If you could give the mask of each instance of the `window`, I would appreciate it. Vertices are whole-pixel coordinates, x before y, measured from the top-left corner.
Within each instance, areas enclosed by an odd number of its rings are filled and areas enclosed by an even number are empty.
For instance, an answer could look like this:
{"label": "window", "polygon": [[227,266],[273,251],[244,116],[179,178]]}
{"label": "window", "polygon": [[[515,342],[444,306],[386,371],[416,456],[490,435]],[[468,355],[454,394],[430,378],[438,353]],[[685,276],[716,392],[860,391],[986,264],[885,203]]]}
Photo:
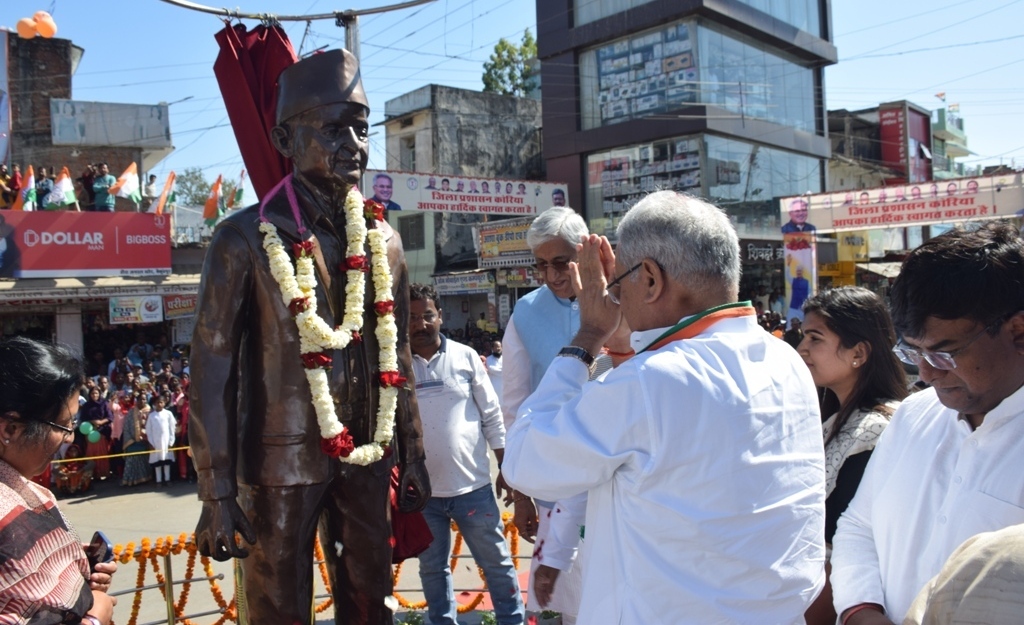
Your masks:
{"label": "window", "polygon": [[411,172],[417,171],[416,170],[415,136],[405,137],[400,139],[400,169],[404,171]]}
{"label": "window", "polygon": [[817,129],[815,85],[815,70],[773,53],[769,46],[704,22],[696,23],[690,20],[640,32],[583,52],[580,56],[581,126],[585,130],[676,111],[690,104],[708,104],[724,109],[734,116],[766,120],[813,133]]}
{"label": "window", "polygon": [[398,218],[398,227],[399,233],[402,239],[404,250],[409,251],[421,250],[425,249],[425,226],[423,213],[413,215],[403,215]]}

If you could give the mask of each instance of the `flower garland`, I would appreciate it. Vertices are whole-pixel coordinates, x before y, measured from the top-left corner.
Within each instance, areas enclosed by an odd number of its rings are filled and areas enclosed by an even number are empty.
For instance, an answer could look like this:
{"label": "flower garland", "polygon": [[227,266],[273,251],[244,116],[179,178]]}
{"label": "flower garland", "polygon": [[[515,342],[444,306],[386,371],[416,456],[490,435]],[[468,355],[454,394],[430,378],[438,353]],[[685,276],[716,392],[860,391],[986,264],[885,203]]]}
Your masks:
{"label": "flower garland", "polygon": [[[383,458],[392,440],[399,388],[407,381],[399,372],[397,357],[397,328],[394,317],[393,285],[384,236],[380,230],[367,228],[366,220],[382,220],[384,208],[379,203],[365,200],[354,186],[346,197],[344,206],[346,225],[346,256],[343,264],[347,277],[344,315],[340,325],[333,329],[317,314],[316,281],[314,262],[315,243],[311,238],[292,245],[296,261],[294,267],[275,226],[262,214],[266,203],[284,186],[300,235],[305,231],[289,175],[269,193],[260,208],[260,232],[264,234],[263,246],[267,254],[272,275],[279,286],[282,300],[294,317],[300,340],[300,355],[310,389],[322,439],[321,446],[325,453],[343,462],[365,466]],[[330,391],[327,369],[333,364],[329,351],[342,349],[351,343],[360,341],[365,301],[365,273],[370,269],[374,288],[374,309],[377,315],[375,334],[379,347],[379,397],[375,432],[372,442],[356,447],[350,433],[337,417]],[[371,260],[368,264],[365,249],[368,243]]]}

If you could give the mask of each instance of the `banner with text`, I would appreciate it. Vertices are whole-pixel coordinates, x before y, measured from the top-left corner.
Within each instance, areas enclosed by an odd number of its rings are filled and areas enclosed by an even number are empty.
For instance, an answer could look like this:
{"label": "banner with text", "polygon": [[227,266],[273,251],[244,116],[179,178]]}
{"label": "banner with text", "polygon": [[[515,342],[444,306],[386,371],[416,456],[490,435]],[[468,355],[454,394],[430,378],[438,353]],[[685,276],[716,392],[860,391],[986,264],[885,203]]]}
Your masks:
{"label": "banner with text", "polygon": [[437,275],[433,277],[435,289],[439,295],[455,295],[485,293],[493,293],[495,286],[495,275],[490,271],[485,272],[476,272],[460,274],[449,274]]}
{"label": "banner with text", "polygon": [[163,321],[163,310],[161,296],[157,295],[150,296],[126,297],[109,298],[110,324],[154,323]]}
{"label": "banner with text", "polygon": [[191,317],[195,315],[198,295],[194,294],[163,295],[163,315],[165,320],[172,320],[187,317]]}
{"label": "banner with text", "polygon": [[907,185],[781,198],[782,232],[831,232],[896,227],[1011,217],[1024,210],[1024,186],[1020,172],[1011,174],[929,182],[916,185]]}
{"label": "banner with text", "polygon": [[567,184],[519,180],[491,179],[433,174],[367,170],[362,179],[362,192],[364,196],[382,203],[391,211],[404,210],[435,211],[461,213],[515,215],[534,215],[553,206],[565,206]]}
{"label": "banner with text", "polygon": [[171,271],[171,245],[169,216],[133,213],[55,212],[29,212],[0,210],[0,277],[28,278],[43,277],[77,277],[169,275]]}

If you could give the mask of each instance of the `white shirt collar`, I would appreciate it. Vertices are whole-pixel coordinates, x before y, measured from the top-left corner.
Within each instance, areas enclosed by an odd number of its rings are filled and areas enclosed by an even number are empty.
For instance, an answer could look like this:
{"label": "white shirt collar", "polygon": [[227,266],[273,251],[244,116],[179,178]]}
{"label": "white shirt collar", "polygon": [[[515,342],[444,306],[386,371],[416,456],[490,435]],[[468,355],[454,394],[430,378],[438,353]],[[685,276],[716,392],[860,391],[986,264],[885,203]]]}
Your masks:
{"label": "white shirt collar", "polygon": [[641,331],[635,331],[631,333],[630,341],[631,347],[634,351],[638,353],[643,349],[650,345],[657,339],[672,327],[696,315],[689,315],[682,318],[672,326],[668,326]]}

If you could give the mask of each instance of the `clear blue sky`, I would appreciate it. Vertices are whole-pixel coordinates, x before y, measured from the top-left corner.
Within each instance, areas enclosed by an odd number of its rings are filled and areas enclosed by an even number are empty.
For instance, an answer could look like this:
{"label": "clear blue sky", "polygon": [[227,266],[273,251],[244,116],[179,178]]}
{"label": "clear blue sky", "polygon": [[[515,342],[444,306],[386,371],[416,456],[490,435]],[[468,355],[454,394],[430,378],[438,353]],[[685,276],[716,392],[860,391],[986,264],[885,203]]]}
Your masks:
{"label": "clear blue sky", "polygon": [[[945,90],[948,104],[959,103],[973,156],[960,160],[971,164],[1024,163],[1024,132],[1019,121],[1024,112],[1024,0],[834,0],[832,4],[834,38],[841,62],[826,69],[826,107],[859,109],[904,97],[930,110],[942,104],[933,94]],[[175,102],[191,95],[191,99],[170,106],[172,136],[176,151],[153,170],[162,178],[166,172],[199,165],[211,181],[219,174],[237,178],[242,165],[211,68],[218,52],[213,35],[222,27],[218,17],[179,8],[157,0],[2,0],[0,24],[10,27],[38,10],[50,10],[59,26],[58,37],[68,38],[86,51],[73,81],[73,99],[136,103]],[[364,18],[361,23],[363,80],[372,107],[371,124],[382,120],[385,101],[430,83],[480,90],[482,66],[500,37],[518,41],[527,27],[536,32],[535,0],[438,0],[425,6]],[[237,0],[230,4],[248,12],[291,14],[327,13],[335,9],[379,6],[396,0],[346,0],[343,8],[324,0]],[[330,20],[314,22],[304,41],[305,23],[285,23],[294,46],[305,53],[322,46],[341,47],[345,33]],[[384,168],[383,128],[375,128],[369,167]]]}

